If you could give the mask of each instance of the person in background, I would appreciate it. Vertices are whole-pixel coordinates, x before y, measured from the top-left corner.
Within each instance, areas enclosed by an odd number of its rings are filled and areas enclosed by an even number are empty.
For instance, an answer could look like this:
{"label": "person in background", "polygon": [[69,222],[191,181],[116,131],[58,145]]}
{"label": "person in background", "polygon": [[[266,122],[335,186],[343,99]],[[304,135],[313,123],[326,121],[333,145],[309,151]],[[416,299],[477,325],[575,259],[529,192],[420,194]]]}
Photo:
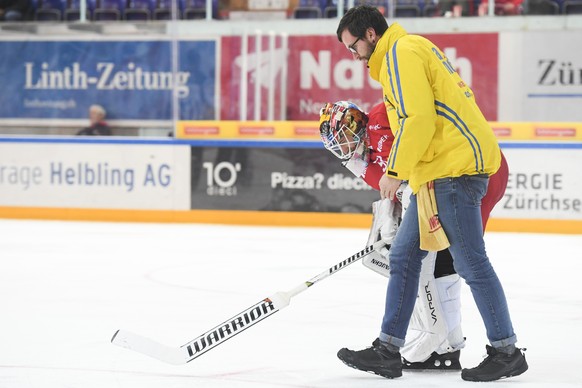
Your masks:
{"label": "person in background", "polygon": [[393,199],[402,182],[407,181],[412,190],[409,205],[389,250],[390,274],[386,295],[385,309],[379,336],[367,350],[355,351],[343,347],[337,355],[348,366],[390,378],[400,377],[402,373],[400,349],[404,344],[418,291],[422,261],[428,251],[448,248],[453,258],[454,268],[469,286],[485,326],[490,345],[486,345],[487,357],[477,367],[461,369],[461,379],[471,381],[491,381],[523,374],[529,368],[522,350],[516,347],[517,337],[514,331],[503,287],[486,253],[481,215],[481,202],[487,191],[490,176],[500,169],[502,156],[495,135],[476,103],[472,90],[460,77],[441,50],[426,38],[409,34],[396,22],[389,27],[383,15],[374,7],[362,5],[350,9],[341,19],[336,32],[338,40],[351,52],[354,59],[362,61],[368,66],[371,78],[382,84],[383,97],[394,137],[385,173],[378,182],[381,198]]}
{"label": "person in background", "polygon": [[98,105],[91,105],[89,109],[89,114],[90,126],[82,129],[75,135],[82,136],[109,136],[112,134],[111,130],[109,126],[104,120],[106,116],[106,111],[102,106]]}

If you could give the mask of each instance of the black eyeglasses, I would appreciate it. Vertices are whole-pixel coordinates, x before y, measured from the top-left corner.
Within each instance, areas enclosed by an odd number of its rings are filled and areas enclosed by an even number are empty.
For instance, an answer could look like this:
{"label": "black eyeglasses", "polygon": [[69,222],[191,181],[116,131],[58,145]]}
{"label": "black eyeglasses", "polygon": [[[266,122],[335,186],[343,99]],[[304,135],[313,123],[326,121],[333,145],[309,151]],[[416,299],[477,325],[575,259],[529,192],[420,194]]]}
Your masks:
{"label": "black eyeglasses", "polygon": [[352,53],[357,54],[357,51],[354,46],[358,43],[357,42],[362,38],[358,37],[352,44],[348,46],[348,48]]}

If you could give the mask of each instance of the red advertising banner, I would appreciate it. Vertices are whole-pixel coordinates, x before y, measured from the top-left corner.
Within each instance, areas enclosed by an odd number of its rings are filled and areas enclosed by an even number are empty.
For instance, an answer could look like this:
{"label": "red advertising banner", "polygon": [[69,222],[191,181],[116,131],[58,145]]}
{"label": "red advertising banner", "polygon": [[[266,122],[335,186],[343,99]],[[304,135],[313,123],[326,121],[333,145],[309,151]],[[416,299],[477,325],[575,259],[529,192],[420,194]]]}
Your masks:
{"label": "red advertising banner", "polygon": [[[278,121],[282,102],[285,106],[286,120],[317,120],[319,110],[326,101],[352,100],[367,110],[382,99],[381,86],[370,78],[365,63],[353,60],[351,55],[334,35],[283,36],[271,37],[258,35],[247,37],[246,45],[241,46],[243,39],[239,36],[223,37],[221,44],[221,120],[241,120],[241,97],[245,106],[246,119],[267,119],[266,113],[267,107],[277,114],[272,118]],[[466,82],[470,85],[486,118],[491,121],[497,120],[498,66],[498,33],[464,33],[460,34],[430,34],[425,36],[441,48]],[[246,47],[247,57],[241,56],[241,47]],[[245,92],[241,94],[241,88],[246,85]],[[256,102],[261,105],[255,109]],[[269,87],[274,89],[269,94]],[[244,71],[246,79],[241,76]],[[286,77],[282,83],[281,76]],[[280,98],[283,92],[285,98]]]}

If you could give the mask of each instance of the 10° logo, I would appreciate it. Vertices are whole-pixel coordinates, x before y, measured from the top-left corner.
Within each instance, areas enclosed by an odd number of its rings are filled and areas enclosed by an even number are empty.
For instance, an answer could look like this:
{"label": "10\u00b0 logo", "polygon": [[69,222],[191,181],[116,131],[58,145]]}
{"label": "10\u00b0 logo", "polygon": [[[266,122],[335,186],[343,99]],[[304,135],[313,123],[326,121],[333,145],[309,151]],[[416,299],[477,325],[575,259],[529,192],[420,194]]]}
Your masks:
{"label": "10\u00b0 logo", "polygon": [[206,188],[207,195],[214,196],[233,196],[237,195],[237,190],[236,183],[238,174],[241,170],[241,163],[232,163],[225,161],[223,161],[216,164],[209,162],[204,162],[203,167],[206,171],[207,190]]}

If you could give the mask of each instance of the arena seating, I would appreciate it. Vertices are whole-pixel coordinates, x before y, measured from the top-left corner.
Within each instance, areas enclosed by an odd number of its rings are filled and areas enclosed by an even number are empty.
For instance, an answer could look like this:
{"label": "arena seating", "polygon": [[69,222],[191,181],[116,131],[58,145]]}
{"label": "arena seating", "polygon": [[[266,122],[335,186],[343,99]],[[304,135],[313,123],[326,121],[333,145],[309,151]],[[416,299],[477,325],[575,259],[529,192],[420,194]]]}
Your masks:
{"label": "arena seating", "polygon": [[[81,5],[80,0],[67,0],[67,5],[65,10],[63,19],[66,21],[75,21],[80,20],[80,16],[81,12],[80,9]],[[93,13],[95,9],[95,0],[87,0],[86,5],[86,20],[91,20]]]}
{"label": "arena seating", "polygon": [[529,15],[536,15],[559,14],[560,12],[560,6],[558,2],[553,0],[528,0],[526,5],[524,8],[524,14]]}
{"label": "arena seating", "polygon": [[122,20],[125,11],[126,5],[126,0],[97,0],[96,7],[93,14],[93,20],[98,21],[111,21]]}
{"label": "arena seating", "polygon": [[128,0],[127,7],[124,12],[124,19],[127,20],[140,21],[144,21],[151,20],[152,16],[155,11],[157,5],[155,0]]}
{"label": "arena seating", "polygon": [[[155,9],[153,13],[153,20],[172,20],[172,0],[158,0]],[[179,19],[181,18],[181,13],[179,7],[176,7],[176,18]]]}
{"label": "arena seating", "polygon": [[421,16],[421,10],[419,6],[414,4],[397,4],[394,9],[394,17],[416,17]]}
{"label": "arena seating", "polygon": [[563,13],[566,14],[582,14],[582,1],[578,0],[566,0],[563,4]]}
{"label": "arena seating", "polygon": [[63,20],[63,17],[66,6],[64,0],[38,0],[32,4],[35,9],[34,14],[34,19],[37,21],[58,21]]}
{"label": "arena seating", "polygon": [[[134,21],[165,20],[172,20],[172,2],[177,1],[176,10],[177,19],[187,20],[206,19],[206,0],[91,0],[87,0],[86,20],[103,21],[119,21],[123,20]],[[31,0],[33,8],[32,19],[36,21],[62,21],[71,22],[80,20],[80,5],[82,0]],[[524,0],[523,5],[517,14],[532,15],[582,14],[582,0]],[[331,18],[337,17],[337,8],[338,0],[299,0],[296,7],[288,12],[289,18],[296,19],[308,19]],[[445,10],[440,9],[437,0],[396,0],[393,16],[397,18],[408,17],[439,17],[443,15]],[[464,6],[463,16],[484,16],[488,14],[485,4],[488,0],[459,0]],[[377,7],[385,16],[389,17],[390,0],[354,0],[355,5],[366,4]],[[228,11],[219,10],[218,0],[212,0],[212,18],[228,17]],[[496,4],[494,15],[499,16],[505,16],[504,7]],[[348,10],[348,0],[339,0],[344,2],[344,10]]]}
{"label": "arena seating", "polygon": [[293,18],[298,19],[321,18],[323,14],[323,8],[325,8],[325,4],[321,4],[319,0],[300,0],[298,6],[294,9],[293,14]]}

